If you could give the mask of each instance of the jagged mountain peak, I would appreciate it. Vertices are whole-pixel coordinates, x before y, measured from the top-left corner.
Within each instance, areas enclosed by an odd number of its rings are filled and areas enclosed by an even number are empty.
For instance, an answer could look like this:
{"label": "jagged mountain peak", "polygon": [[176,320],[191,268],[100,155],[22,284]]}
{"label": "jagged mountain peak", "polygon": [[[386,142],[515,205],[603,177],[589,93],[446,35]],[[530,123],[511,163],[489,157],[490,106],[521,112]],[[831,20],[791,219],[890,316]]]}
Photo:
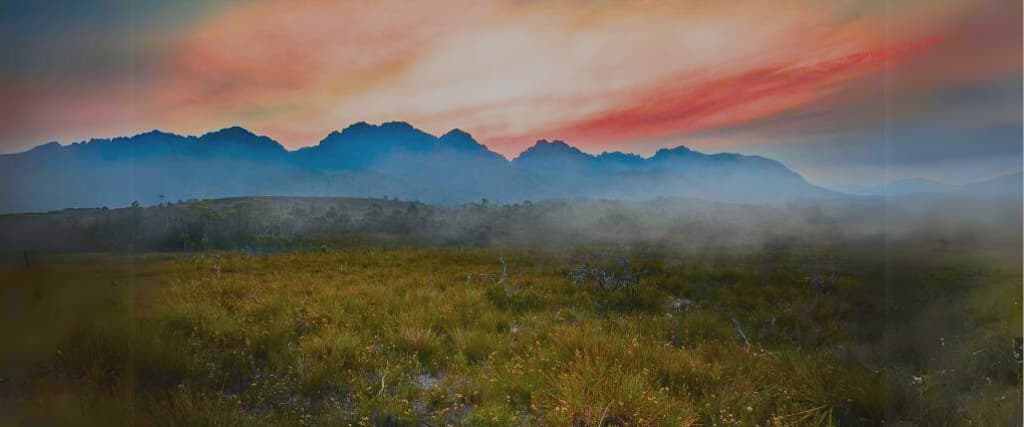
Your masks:
{"label": "jagged mountain peak", "polygon": [[619,151],[615,151],[611,152],[606,151],[598,155],[597,158],[603,160],[618,161],[635,162],[639,162],[645,160],[642,156],[634,153],[627,153]]}
{"label": "jagged mountain peak", "polygon": [[384,122],[378,127],[383,128],[392,129],[409,130],[413,131],[422,132],[409,123],[404,121],[391,121],[387,122]]}
{"label": "jagged mountain peak", "polygon": [[127,138],[130,139],[159,138],[164,138],[168,137],[177,138],[184,138],[183,136],[174,133],[163,131],[158,129],[154,129],[149,131],[137,134],[137,135]]}
{"label": "jagged mountain peak", "polygon": [[563,158],[579,158],[594,159],[592,155],[585,153],[579,149],[568,144],[561,140],[556,140],[550,141],[542,139],[535,142],[535,144],[520,154],[514,161],[519,162],[530,161],[540,159]]}
{"label": "jagged mountain peak", "polygon": [[44,152],[57,150],[63,147],[59,142],[55,141],[49,141],[51,142],[44,143],[36,146],[26,151],[27,152]]}
{"label": "jagged mountain peak", "polygon": [[446,133],[437,139],[442,143],[453,147],[464,148],[473,148],[477,147],[486,148],[474,139],[471,134],[460,129],[456,128]]}
{"label": "jagged mountain peak", "polygon": [[463,130],[458,128],[454,128],[446,133],[439,138],[442,139],[467,139],[475,141],[471,134]]}
{"label": "jagged mountain peak", "polygon": [[[375,132],[386,131],[395,132],[426,133],[403,121],[391,121],[378,124],[374,124],[364,121],[360,121],[345,127],[340,133],[341,135],[364,132]],[[331,134],[339,133],[335,131]]]}
{"label": "jagged mountain peak", "polygon": [[333,131],[322,140],[319,145],[329,145],[345,141],[350,141],[354,142],[393,145],[412,145],[436,142],[436,138],[414,127],[407,122],[397,121],[387,122],[377,125],[361,121],[345,127],[341,132]]}
{"label": "jagged mountain peak", "polygon": [[287,151],[283,146],[269,137],[258,135],[240,126],[233,126],[219,130],[207,133],[201,136],[197,140],[202,143],[209,145],[235,145],[263,150],[269,150],[281,152]]}
{"label": "jagged mountain peak", "polygon": [[537,140],[532,148],[531,146],[531,150],[543,149],[554,150],[568,150],[572,151],[581,152],[582,151],[572,146],[561,140],[555,140],[549,141],[545,139]]}
{"label": "jagged mountain peak", "polygon": [[465,152],[478,153],[482,153],[502,160],[506,160],[502,155],[490,151],[488,147],[480,143],[473,138],[471,134],[460,129],[456,128],[446,133],[437,139],[442,146]]}
{"label": "jagged mountain peak", "polygon": [[237,125],[206,133],[199,137],[200,139],[209,138],[255,138],[259,137],[247,129]]}
{"label": "jagged mountain peak", "polygon": [[663,148],[658,150],[652,157],[652,159],[665,159],[675,157],[680,157],[687,156],[695,154],[702,154],[683,145],[678,146],[673,148]]}

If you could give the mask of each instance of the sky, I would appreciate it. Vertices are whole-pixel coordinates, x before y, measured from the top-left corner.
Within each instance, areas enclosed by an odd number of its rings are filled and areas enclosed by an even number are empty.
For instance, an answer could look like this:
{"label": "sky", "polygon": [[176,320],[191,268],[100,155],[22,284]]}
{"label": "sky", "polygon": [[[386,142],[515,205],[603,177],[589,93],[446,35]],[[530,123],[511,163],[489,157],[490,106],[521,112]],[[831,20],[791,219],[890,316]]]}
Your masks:
{"label": "sky", "polygon": [[512,158],[539,139],[560,139],[591,153],[615,150],[649,155],[660,148],[684,145],[706,152],[730,151],[776,158],[820,185],[867,184],[914,176],[961,183],[1021,170],[1022,104],[1022,8],[1020,0],[650,1],[495,0],[379,1],[221,1],[99,0],[94,2],[4,0],[0,2],[0,152],[18,152],[48,141],[67,143],[93,138],[131,135],[154,129],[193,135],[238,124],[293,149],[318,143],[326,134],[355,122],[406,121],[435,135],[462,128],[493,150]]}

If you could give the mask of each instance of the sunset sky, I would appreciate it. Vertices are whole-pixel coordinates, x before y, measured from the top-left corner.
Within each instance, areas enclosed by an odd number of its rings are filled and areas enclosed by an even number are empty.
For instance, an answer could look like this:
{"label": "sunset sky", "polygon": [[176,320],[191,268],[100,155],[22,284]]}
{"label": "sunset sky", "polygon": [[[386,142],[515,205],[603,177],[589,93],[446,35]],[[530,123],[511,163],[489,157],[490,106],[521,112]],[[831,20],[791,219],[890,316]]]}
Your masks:
{"label": "sunset sky", "polygon": [[463,1],[94,1],[14,1],[0,2],[0,152],[17,152],[51,140],[68,143],[90,138],[134,134],[156,128],[182,134],[197,134],[237,124],[294,148],[315,144],[331,131],[359,121],[378,122],[401,120],[437,135],[458,127],[510,158],[540,139],[562,139],[589,152],[618,150],[649,154],[662,147],[684,145],[707,152],[734,151],[776,158],[821,184],[871,183],[915,175],[957,183],[1021,170],[1021,4],[1019,0],[656,1],[485,0]]}

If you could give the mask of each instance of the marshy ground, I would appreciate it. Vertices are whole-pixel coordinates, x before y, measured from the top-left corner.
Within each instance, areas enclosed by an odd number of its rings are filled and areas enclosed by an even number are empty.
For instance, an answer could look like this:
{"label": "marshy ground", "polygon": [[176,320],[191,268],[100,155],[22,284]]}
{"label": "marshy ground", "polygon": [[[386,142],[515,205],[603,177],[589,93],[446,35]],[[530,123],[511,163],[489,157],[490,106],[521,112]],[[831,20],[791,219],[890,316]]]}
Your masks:
{"label": "marshy ground", "polygon": [[113,425],[874,425],[881,423],[1010,425],[1021,423],[1021,323],[1020,264],[1015,252],[962,252],[918,241],[884,245],[772,247],[744,254],[716,251],[675,252],[649,248],[582,247],[558,250],[512,248],[360,247],[302,250],[257,256],[234,252],[121,255],[108,254],[34,255],[26,266],[21,254],[11,254],[2,273],[4,311],[0,408],[1,424],[33,423]]}

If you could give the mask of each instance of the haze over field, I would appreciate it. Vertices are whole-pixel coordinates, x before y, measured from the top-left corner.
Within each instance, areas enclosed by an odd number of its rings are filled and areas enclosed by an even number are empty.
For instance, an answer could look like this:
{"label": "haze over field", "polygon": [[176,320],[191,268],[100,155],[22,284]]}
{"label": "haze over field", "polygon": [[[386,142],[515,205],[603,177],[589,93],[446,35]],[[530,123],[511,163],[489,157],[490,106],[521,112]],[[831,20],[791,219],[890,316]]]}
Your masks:
{"label": "haze over field", "polygon": [[109,209],[72,209],[40,214],[0,215],[0,284],[8,309],[0,352],[0,423],[20,424],[64,419],[73,424],[200,425],[525,425],[635,426],[738,424],[813,426],[915,424],[1016,425],[1021,421],[1021,198],[963,194],[915,194],[892,198],[844,198],[772,205],[741,205],[680,198],[640,202],[574,200],[500,205],[484,202],[452,207],[389,199],[309,198],[234,198]]}

